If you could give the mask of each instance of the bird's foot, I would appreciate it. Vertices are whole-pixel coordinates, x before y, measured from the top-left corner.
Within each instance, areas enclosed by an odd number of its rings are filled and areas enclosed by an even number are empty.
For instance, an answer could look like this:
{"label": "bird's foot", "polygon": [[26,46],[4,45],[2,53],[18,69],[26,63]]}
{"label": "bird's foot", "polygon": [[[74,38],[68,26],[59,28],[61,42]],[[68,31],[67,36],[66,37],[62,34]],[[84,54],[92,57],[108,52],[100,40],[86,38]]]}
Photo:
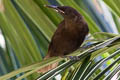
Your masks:
{"label": "bird's foot", "polygon": [[85,50],[94,46],[94,45],[91,44],[91,45],[80,47],[79,48],[80,52],[81,51]]}
{"label": "bird's foot", "polygon": [[81,59],[77,56],[62,56],[62,58],[65,58],[76,61]]}

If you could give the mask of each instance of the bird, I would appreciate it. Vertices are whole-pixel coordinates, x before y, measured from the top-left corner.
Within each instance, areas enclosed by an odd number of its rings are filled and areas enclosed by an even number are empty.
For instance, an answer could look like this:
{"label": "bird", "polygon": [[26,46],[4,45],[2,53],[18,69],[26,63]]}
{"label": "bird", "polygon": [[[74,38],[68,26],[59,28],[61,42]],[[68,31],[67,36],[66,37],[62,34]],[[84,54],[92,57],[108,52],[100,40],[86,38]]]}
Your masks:
{"label": "bird", "polygon": [[[48,59],[52,57],[61,56],[67,55],[71,53],[79,48],[83,42],[85,38],[89,32],[89,30],[87,22],[85,21],[83,16],[75,9],[69,6],[59,6],[49,5],[45,5],[46,7],[54,9],[55,11],[61,15],[62,15],[63,19],[58,25],[58,27],[53,35],[51,39],[51,41],[48,48],[48,52],[44,59]],[[45,67],[44,67],[37,72],[40,72],[44,73],[58,66],[58,62],[55,63],[50,65],[49,65]]]}

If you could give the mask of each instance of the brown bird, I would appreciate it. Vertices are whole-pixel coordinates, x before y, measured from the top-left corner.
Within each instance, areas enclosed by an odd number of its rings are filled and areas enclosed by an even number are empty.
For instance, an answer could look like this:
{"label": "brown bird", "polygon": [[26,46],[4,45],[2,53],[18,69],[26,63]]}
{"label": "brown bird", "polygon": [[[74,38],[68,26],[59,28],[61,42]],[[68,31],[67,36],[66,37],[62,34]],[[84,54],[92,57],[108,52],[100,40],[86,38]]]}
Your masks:
{"label": "brown bird", "polygon": [[[83,20],[83,16],[77,11],[73,8],[68,6],[60,6],[46,5],[46,7],[52,8],[54,9],[60,14],[64,17],[64,20],[59,23],[61,24],[59,24],[57,29],[54,34],[49,45],[49,47],[47,55],[44,59],[47,59],[51,57],[58,56],[63,56],[68,54],[71,53],[76,50],[80,47],[89,31],[88,26],[84,19]],[[39,70],[39,72],[43,72],[43,73],[48,71],[54,68],[58,65],[58,63],[54,63]]]}

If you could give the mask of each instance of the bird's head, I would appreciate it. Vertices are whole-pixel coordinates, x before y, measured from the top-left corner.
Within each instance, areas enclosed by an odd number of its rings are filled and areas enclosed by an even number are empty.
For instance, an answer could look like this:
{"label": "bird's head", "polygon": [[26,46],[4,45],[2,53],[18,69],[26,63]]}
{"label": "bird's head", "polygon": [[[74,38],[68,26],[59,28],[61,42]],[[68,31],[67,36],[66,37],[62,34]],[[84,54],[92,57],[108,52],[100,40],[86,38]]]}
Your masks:
{"label": "bird's head", "polygon": [[74,8],[67,6],[58,6],[48,5],[44,5],[47,7],[55,9],[55,11],[56,11],[61,14],[64,18],[71,19],[76,19],[78,17],[83,17],[78,13],[80,12],[77,12]]}

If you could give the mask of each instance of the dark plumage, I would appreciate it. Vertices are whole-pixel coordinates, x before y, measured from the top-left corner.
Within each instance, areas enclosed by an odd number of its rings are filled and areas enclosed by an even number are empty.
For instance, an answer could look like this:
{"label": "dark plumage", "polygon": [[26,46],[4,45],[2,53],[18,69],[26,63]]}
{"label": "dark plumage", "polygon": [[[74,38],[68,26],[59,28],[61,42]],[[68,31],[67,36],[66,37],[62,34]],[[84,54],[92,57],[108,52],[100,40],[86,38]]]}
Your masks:
{"label": "dark plumage", "polygon": [[[61,24],[59,24],[57,29],[52,38],[50,43],[47,56],[44,58],[46,59],[50,57],[59,56],[63,56],[68,54],[74,51],[79,48],[81,44],[82,44],[84,40],[86,35],[87,35],[89,31],[88,26],[84,19],[83,20],[83,16],[73,8],[68,6],[50,6],[52,5],[46,7],[52,8],[54,9],[64,17],[64,20],[59,23]],[[50,65],[39,71],[41,72],[45,72],[57,66],[58,63],[57,63]]]}

